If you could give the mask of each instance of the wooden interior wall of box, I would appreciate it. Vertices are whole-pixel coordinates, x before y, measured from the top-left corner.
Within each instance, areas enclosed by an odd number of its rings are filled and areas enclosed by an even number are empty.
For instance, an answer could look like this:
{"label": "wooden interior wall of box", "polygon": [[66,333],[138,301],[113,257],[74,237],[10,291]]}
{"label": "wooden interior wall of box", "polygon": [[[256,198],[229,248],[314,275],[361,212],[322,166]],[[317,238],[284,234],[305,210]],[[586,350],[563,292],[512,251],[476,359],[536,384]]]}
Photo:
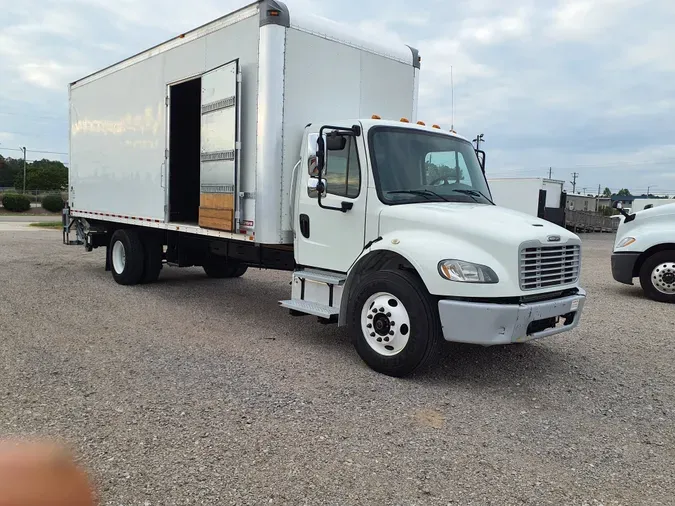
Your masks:
{"label": "wooden interior wall of box", "polygon": [[203,193],[200,195],[199,224],[200,227],[232,232],[234,225],[233,221],[234,199],[234,194],[219,193],[207,194]]}

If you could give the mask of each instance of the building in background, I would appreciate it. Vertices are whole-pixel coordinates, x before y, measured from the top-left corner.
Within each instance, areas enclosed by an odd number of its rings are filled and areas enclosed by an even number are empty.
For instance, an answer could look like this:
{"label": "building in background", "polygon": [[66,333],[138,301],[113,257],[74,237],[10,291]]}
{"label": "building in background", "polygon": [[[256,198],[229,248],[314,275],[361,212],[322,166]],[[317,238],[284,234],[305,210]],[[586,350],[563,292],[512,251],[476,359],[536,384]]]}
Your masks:
{"label": "building in background", "polygon": [[569,210],[576,211],[599,212],[599,197],[580,194],[567,193],[567,203],[566,208]]}

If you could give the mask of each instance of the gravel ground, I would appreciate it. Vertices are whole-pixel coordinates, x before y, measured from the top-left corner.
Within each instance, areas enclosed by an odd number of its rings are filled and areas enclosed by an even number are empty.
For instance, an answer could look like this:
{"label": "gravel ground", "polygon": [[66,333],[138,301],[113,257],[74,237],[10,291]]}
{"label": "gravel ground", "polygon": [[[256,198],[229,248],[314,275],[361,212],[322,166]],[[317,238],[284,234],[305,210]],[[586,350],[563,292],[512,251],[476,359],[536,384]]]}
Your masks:
{"label": "gravel ground", "polygon": [[675,437],[674,408],[675,321],[673,308],[643,299],[639,287],[625,287],[612,281],[609,266],[612,236],[585,236],[583,284],[590,294],[581,328],[570,333],[527,345],[493,348],[446,344],[437,367],[403,381],[375,374],[361,363],[342,329],[324,327],[311,318],[292,318],[275,303],[289,294],[289,275],[253,270],[238,280],[209,280],[197,269],[164,269],[159,284],[127,288],[115,284],[103,268],[103,251],[63,246],[58,231],[33,230],[0,232],[0,434],[47,434],[70,442],[95,477],[103,505],[263,504],[531,504],[600,505],[675,504]]}

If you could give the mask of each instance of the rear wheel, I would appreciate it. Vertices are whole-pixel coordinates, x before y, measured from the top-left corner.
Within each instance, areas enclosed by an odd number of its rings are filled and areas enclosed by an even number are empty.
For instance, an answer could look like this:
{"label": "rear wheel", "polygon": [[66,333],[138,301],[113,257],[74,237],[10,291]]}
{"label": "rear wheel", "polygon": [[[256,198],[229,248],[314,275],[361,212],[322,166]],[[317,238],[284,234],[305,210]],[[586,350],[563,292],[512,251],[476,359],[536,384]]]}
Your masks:
{"label": "rear wheel", "polygon": [[208,277],[220,279],[225,278],[232,278],[241,277],[247,270],[247,266],[235,261],[228,261],[223,258],[209,258],[203,266],[203,268]]}
{"label": "rear wheel", "polygon": [[144,256],[145,254],[143,244],[137,231],[133,229],[119,229],[114,232],[111,238],[109,250],[111,271],[114,279],[118,284],[125,285],[133,285],[139,283],[143,275],[144,263]]}
{"label": "rear wheel", "polygon": [[640,271],[640,279],[641,285],[646,296],[654,301],[675,303],[675,250],[668,250],[655,253],[644,261]]}
{"label": "rear wheel", "polygon": [[430,363],[441,339],[441,330],[435,303],[418,277],[405,271],[374,271],[363,277],[353,291],[349,322],[350,333],[357,352],[364,362],[375,371],[392,376],[400,377],[408,375]]}

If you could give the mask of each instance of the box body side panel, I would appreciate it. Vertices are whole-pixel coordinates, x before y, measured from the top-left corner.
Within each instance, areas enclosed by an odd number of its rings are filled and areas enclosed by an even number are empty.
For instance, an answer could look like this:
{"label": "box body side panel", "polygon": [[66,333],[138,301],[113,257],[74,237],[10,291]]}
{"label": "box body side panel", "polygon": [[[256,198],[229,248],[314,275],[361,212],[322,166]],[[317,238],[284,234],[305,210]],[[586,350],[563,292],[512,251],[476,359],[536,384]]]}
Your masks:
{"label": "box body side panel", "polygon": [[196,77],[238,58],[243,77],[242,106],[242,148],[241,167],[242,191],[255,192],[257,89],[259,16],[250,16],[238,22],[152,56],[142,58],[137,62],[71,87],[70,114],[70,206],[75,209],[164,220],[170,165],[165,163],[167,144],[167,92],[170,84]]}

